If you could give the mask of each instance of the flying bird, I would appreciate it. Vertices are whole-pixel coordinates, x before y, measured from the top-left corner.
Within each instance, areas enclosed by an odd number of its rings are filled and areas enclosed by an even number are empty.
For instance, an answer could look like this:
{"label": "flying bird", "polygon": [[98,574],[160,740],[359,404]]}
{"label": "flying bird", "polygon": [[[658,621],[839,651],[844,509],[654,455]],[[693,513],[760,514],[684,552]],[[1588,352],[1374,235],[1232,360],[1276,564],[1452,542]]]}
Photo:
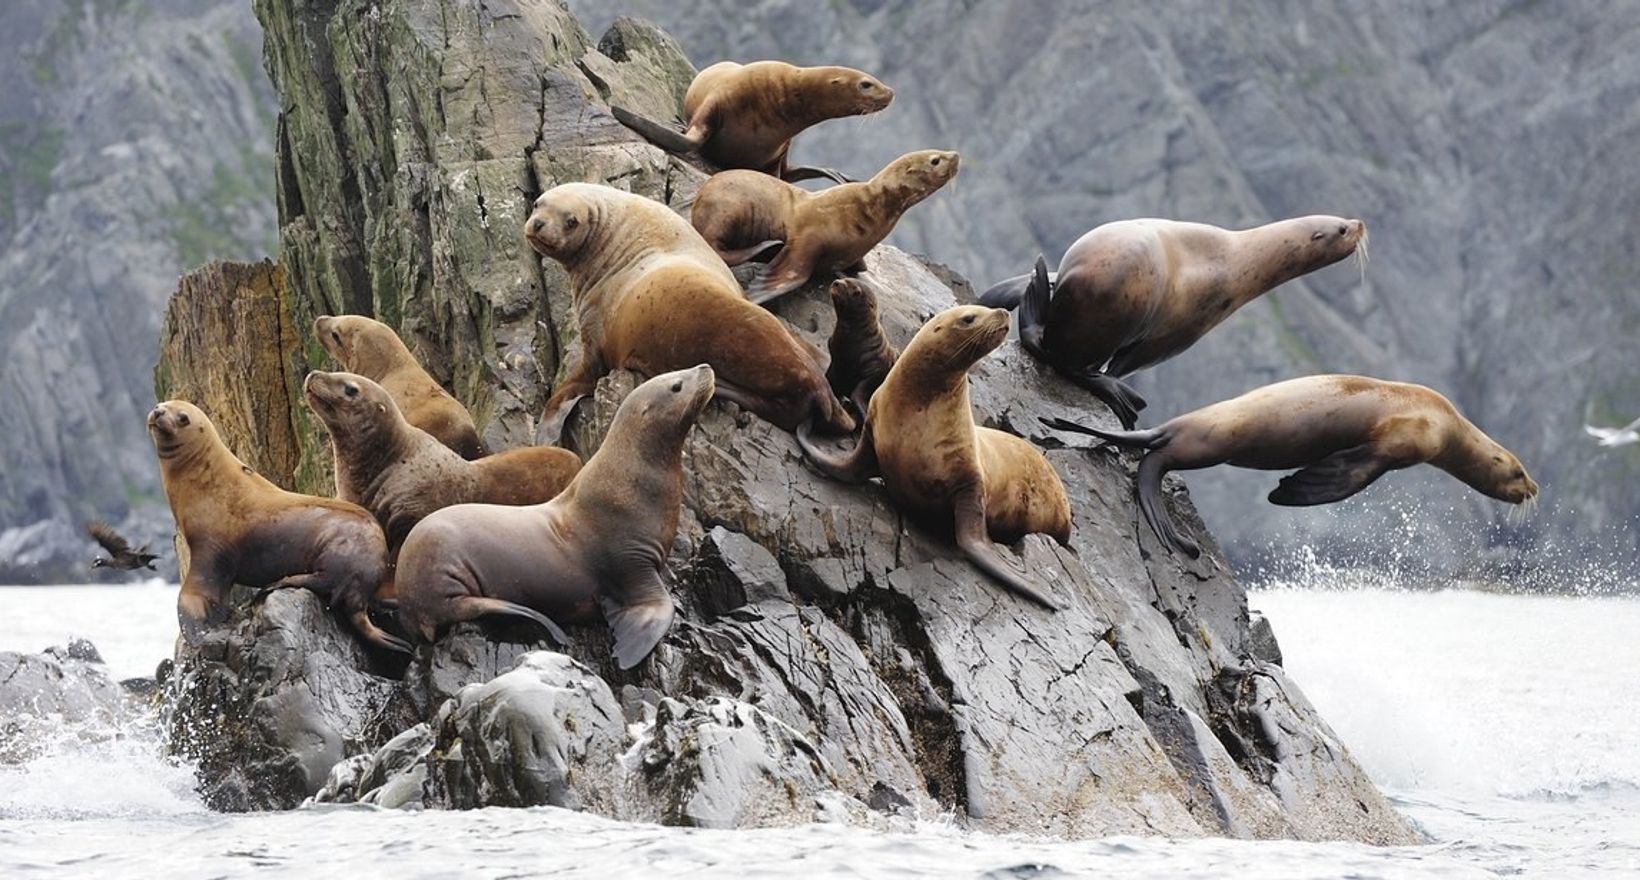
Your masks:
{"label": "flying bird", "polygon": [[1621,428],[1609,428],[1584,425],[1585,432],[1596,438],[1600,446],[1607,447],[1616,447],[1640,442],[1640,418]]}
{"label": "flying bird", "polygon": [[109,557],[97,556],[91,563],[91,568],[101,568],[105,567],[126,570],[133,570],[144,567],[155,571],[153,563],[158,555],[147,552],[148,547],[147,543],[133,551],[128,541],[105,522],[93,521],[87,524],[87,530],[91,537],[109,553]]}

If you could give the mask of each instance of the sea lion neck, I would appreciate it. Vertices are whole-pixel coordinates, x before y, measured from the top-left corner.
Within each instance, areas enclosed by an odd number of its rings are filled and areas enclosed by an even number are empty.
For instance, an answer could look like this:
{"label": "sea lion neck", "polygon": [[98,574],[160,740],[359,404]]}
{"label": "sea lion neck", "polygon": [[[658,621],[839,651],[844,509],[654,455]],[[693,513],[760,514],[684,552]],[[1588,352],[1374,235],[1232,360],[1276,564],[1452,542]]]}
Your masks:
{"label": "sea lion neck", "polygon": [[1224,256],[1229,262],[1228,278],[1237,279],[1236,284],[1241,293],[1240,301],[1245,303],[1291,280],[1344,259],[1350,251],[1336,252],[1324,245],[1312,243],[1310,237],[1316,217],[1302,217],[1277,221],[1245,230],[1224,231],[1228,244]]}

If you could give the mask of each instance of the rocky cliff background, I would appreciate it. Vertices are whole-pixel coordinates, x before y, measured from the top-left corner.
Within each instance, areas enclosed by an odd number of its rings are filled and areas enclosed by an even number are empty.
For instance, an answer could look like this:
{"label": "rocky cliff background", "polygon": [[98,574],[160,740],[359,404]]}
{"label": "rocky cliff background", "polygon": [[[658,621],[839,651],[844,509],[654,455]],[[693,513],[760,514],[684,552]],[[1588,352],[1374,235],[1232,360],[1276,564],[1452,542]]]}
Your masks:
{"label": "rocky cliff background", "polygon": [[[898,88],[897,103],[878,117],[825,124],[799,141],[796,158],[867,174],[904,149],[938,145],[962,149],[966,166],[956,185],[910,212],[892,241],[955,267],[979,283],[1025,270],[1038,250],[1055,257],[1080,233],[1106,220],[1155,214],[1239,226],[1312,211],[1356,215],[1370,223],[1373,258],[1364,273],[1348,262],[1288,285],[1238,314],[1192,351],[1141,378],[1148,423],[1269,381],[1315,371],[1358,371],[1435,386],[1524,459],[1545,488],[1543,510],[1524,523],[1428,469],[1391,475],[1365,496],[1331,508],[1292,512],[1263,504],[1274,476],[1222,470],[1186,477],[1208,522],[1245,566],[1311,541],[1329,550],[1446,566],[1571,546],[1567,553],[1634,553],[1640,448],[1601,452],[1580,432],[1582,422],[1621,423],[1640,413],[1640,376],[1630,344],[1640,326],[1633,224],[1640,188],[1626,149],[1640,127],[1640,8],[1619,2],[1562,4],[1499,0],[1446,5],[1389,0],[1349,5],[1180,3],[1166,12],[1087,2],[661,2],[574,2],[594,35],[619,11],[651,17],[673,33],[698,65],[724,57],[848,63],[874,71]],[[147,539],[170,531],[140,416],[152,404],[153,341],[178,272],[213,258],[255,259],[274,250],[273,96],[264,71],[260,30],[247,4],[225,0],[11,0],[0,15],[0,333],[0,582],[86,576],[82,519],[107,516]],[[489,419],[535,404],[528,382],[557,359],[528,337],[484,367],[445,377]],[[389,229],[374,230],[371,252],[309,254],[329,271],[363,277],[360,260],[395,258]],[[525,326],[516,282],[488,278],[502,322]],[[432,310],[425,320],[470,322],[466,336],[441,325],[424,336],[479,341],[486,320]]]}
{"label": "rocky cliff background", "polygon": [[664,0],[575,0],[594,32],[616,13],[650,17],[677,37],[695,62],[776,57],[802,64],[843,63],[869,70],[897,89],[895,105],[876,117],[821,126],[799,141],[794,159],[867,175],[906,149],[937,146],[962,150],[965,168],[955,187],[907,213],[891,241],[955,267],[979,286],[1027,270],[1039,250],[1054,262],[1073,240],[1100,222],[1158,215],[1241,227],[1312,212],[1362,217],[1371,228],[1371,260],[1364,273],[1351,261],[1289,284],[1235,315],[1191,351],[1140,377],[1145,425],[1272,381],[1317,372],[1355,372],[1430,384],[1521,457],[1544,487],[1543,510],[1515,525],[1504,510],[1430,468],[1391,475],[1361,497],[1321,510],[1287,511],[1263,503],[1276,475],[1222,469],[1185,478],[1208,523],[1244,564],[1308,541],[1335,552],[1444,566],[1511,559],[1507,544],[1538,560],[1606,553],[1632,560],[1640,511],[1640,446],[1603,452],[1582,433],[1583,423],[1623,424],[1640,414],[1640,289],[1635,220],[1640,214],[1640,171],[1627,159],[1640,132],[1640,5],[1620,2],[1541,3],[1530,0],[1215,3],[1113,4],[1079,0],[868,0],[669,3]]}
{"label": "rocky cliff background", "polygon": [[217,0],[9,0],[0,6],[0,269],[0,581],[86,580],[93,547],[81,528],[87,518],[107,518],[138,539],[167,545],[172,527],[143,420],[154,399],[152,375],[164,306],[183,270],[217,257],[256,258],[277,247],[273,199],[273,93],[261,63],[261,33],[247,4]]}

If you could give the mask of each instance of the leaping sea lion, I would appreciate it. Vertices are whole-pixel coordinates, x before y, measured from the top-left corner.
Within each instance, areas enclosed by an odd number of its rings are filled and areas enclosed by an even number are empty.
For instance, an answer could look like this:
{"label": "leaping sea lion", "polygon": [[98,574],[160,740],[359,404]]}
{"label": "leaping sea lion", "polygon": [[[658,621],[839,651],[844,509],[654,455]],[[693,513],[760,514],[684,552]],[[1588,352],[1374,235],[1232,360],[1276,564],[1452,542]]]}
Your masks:
{"label": "leaping sea lion", "polygon": [[856,424],[827,385],[816,353],[770,312],[747,301],[731,272],[687,221],[659,202],[601,185],[569,182],[546,191],[536,201],[523,233],[534,250],[563,264],[569,275],[581,348],[579,364],[554,390],[545,407],[543,434],[555,438],[576,399],[590,392],[598,378],[612,369],[624,368],[650,375],[704,363],[714,368],[716,393],[789,432],[812,418],[830,433],[850,433]]}
{"label": "leaping sea lion", "polygon": [[960,305],[935,316],[919,330],[869,401],[863,432],[852,452],[843,457],[817,449],[805,429],[797,433],[803,451],[824,474],[853,483],[880,475],[895,504],[910,513],[953,525],[959,549],[976,565],[1007,588],[1052,610],[1060,605],[1004,561],[993,542],[1010,543],[1032,533],[1046,534],[1065,546],[1071,537],[1071,509],[1063,484],[1042,452],[1023,438],[974,424],[968,389],[967,370],[1007,339],[1010,320],[1006,310]]}
{"label": "leaping sea lion", "polygon": [[1057,419],[1042,419],[1051,428],[1090,434],[1119,445],[1146,450],[1138,469],[1137,488],[1140,511],[1164,545],[1195,558],[1200,548],[1180,531],[1160,504],[1161,479],[1168,471],[1198,469],[1221,464],[1264,470],[1300,469],[1283,478],[1267,498],[1272,504],[1292,506],[1328,504],[1352,496],[1389,471],[1427,463],[1443,469],[1481,493],[1515,505],[1536,498],[1539,488],[1516,457],[1461,415],[1448,399],[1427,387],[1349,375],[1319,375],[1275,383],[1174,418],[1156,428],[1142,431],[1107,431]]}
{"label": "leaping sea lion", "polygon": [[380,384],[393,399],[408,422],[426,432],[468,460],[478,459],[486,453],[471,414],[419,364],[395,331],[386,324],[363,316],[345,315],[341,316],[321,316],[315,320],[314,331],[323,346],[346,371],[362,375]]}
{"label": "leaping sea lion", "polygon": [[840,269],[863,270],[862,258],[891,232],[903,213],[951,181],[960,167],[960,155],[954,151],[922,150],[901,155],[866,182],[844,184],[814,193],[764,174],[746,171],[726,171],[713,176],[702,185],[691,208],[691,223],[726,263],[737,266],[780,242],[784,244],[778,254],[747,288],[748,299],[763,304],[802,285],[815,273]]}
{"label": "leaping sea lion", "polygon": [[1367,240],[1363,221],[1318,215],[1280,221],[1237,232],[1205,224],[1156,219],[1132,219],[1104,224],[1083,235],[1066,252],[1054,276],[1040,256],[1035,274],[1003,280],[980,296],[981,305],[1019,309],[1019,338],[1024,348],[1107,403],[1125,428],[1132,428],[1146,402],[1120,378],[1181,353],[1236,310],[1284,282],[1344,259]]}
{"label": "leaping sea lion", "polygon": [[537,504],[551,499],[565,487],[582,466],[579,457],[570,450],[549,446],[524,447],[495,453],[469,462],[424,431],[409,424],[381,385],[353,373],[313,371],[305,378],[303,389],[307,404],[327,428],[333,449],[338,497],[370,510],[385,532],[390,553],[394,555],[413,526],[431,512],[458,503]]}
{"label": "leaping sea lion", "polygon": [[682,501],[682,452],[685,438],[713,392],[713,371],[705,365],[656,376],[640,385],[620,405],[601,445],[566,490],[546,504],[521,507],[469,504],[447,507],[428,516],[413,529],[400,555],[399,610],[405,628],[432,642],[448,624],[502,613],[536,620],[563,644],[568,640],[555,621],[584,622],[602,615],[614,632],[614,655],[623,670],[645,659],[669,628],[675,608],[661,574],[676,534]]}
{"label": "leaping sea lion", "polygon": [[874,113],[890,105],[894,91],[866,73],[846,67],[830,66],[801,68],[779,61],[761,61],[743,65],[727,61],[713,64],[696,75],[685,95],[686,132],[681,133],[617,106],[610,107],[615,118],[661,148],[674,153],[697,153],[719,169],[749,169],[790,181],[827,177],[841,184],[849,179],[835,170],[787,166],[792,138],[806,129],[824,120]]}
{"label": "leaping sea lion", "polygon": [[367,510],[346,501],[298,494],[281,489],[242,462],[226,447],[210,419],[192,403],[172,399],[156,406],[146,420],[160,462],[162,481],[178,528],[189,549],[189,564],[177,601],[182,634],[191,643],[197,643],[206,625],[224,623],[227,614],[221,600],[234,583],[263,588],[302,587],[312,590],[344,614],[363,638],[386,649],[409,652],[405,642],[378,629],[368,616],[368,603],[387,577],[387,545],[381,529]]}

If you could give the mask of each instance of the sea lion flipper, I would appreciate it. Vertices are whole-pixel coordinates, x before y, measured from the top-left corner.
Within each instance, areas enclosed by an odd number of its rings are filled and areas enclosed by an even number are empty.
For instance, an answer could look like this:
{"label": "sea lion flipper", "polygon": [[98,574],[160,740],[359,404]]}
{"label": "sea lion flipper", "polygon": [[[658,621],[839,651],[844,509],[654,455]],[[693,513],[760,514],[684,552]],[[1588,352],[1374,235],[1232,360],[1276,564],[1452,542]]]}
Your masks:
{"label": "sea lion flipper", "polygon": [[[653,144],[669,152],[687,154],[697,152],[706,139],[707,133],[703,130],[696,134],[684,133],[649,119],[612,103],[610,110],[615,119]],[[692,126],[691,133],[696,130]]]}
{"label": "sea lion flipper", "polygon": [[975,486],[959,492],[953,499],[956,539],[958,547],[971,562],[1007,589],[1052,611],[1063,610],[1061,605],[1008,565],[989,538],[985,515],[982,488]]}
{"label": "sea lion flipper", "polygon": [[1061,369],[1061,373],[1105,403],[1111,410],[1125,430],[1132,430],[1136,424],[1138,412],[1148,406],[1147,401],[1129,386],[1113,376],[1093,368],[1079,369]]}
{"label": "sea lion flipper", "polygon": [[1044,345],[1045,327],[1052,295],[1052,284],[1050,280],[1045,257],[1039,253],[1034,269],[1018,303],[1017,319],[1020,342],[1027,351],[1039,359],[1048,359],[1048,354]]}
{"label": "sea lion flipper", "polygon": [[1161,496],[1162,480],[1168,469],[1166,460],[1162,454],[1150,453],[1141,460],[1137,476],[1137,495],[1141,513],[1155,535],[1169,550],[1182,553],[1195,560],[1200,554],[1200,547],[1196,542],[1181,532],[1166,510]]}
{"label": "sea lion flipper", "polygon": [[853,449],[845,455],[838,455],[817,446],[812,437],[813,424],[811,420],[798,427],[796,437],[799,445],[808,460],[827,477],[848,483],[862,483],[879,474],[880,469],[871,436],[871,429],[868,422],[862,431]]}
{"label": "sea lion flipper", "polygon": [[534,622],[546,630],[552,640],[562,646],[571,645],[571,639],[559,625],[543,614],[529,607],[505,600],[488,597],[468,595],[452,601],[449,616],[449,622],[471,621],[489,615],[520,617]]}
{"label": "sea lion flipper", "polygon": [[380,629],[370,618],[367,610],[362,608],[353,612],[350,617],[352,624],[361,637],[367,641],[382,648],[397,653],[409,654],[414,653],[409,643]]}
{"label": "sea lion flipper", "polygon": [[756,304],[763,305],[799,287],[808,280],[813,271],[812,259],[800,253],[801,247],[795,247],[788,241],[777,257],[749,283],[746,289],[746,298]]}
{"label": "sea lion flipper", "polygon": [[622,604],[607,595],[600,598],[606,618],[614,636],[613,654],[619,667],[624,670],[635,667],[650,654],[669,630],[674,616],[674,605],[657,573],[652,570],[647,575],[650,582],[643,589],[652,597],[632,604]]}
{"label": "sea lion flipper", "polygon": [[1337,452],[1281,479],[1277,487],[1268,494],[1269,503],[1286,506],[1305,506],[1332,503],[1349,497],[1365,488],[1389,470],[1389,462],[1380,453],[1375,445],[1366,443]]}
{"label": "sea lion flipper", "polygon": [[208,590],[191,576],[179,592],[177,606],[179,627],[184,640],[191,645],[197,645],[202,641],[207,630],[225,624],[229,616],[227,607],[217,598],[218,591]]}
{"label": "sea lion flipper", "polygon": [[828,179],[837,184],[843,184],[857,182],[853,179],[834,169],[810,166],[791,166],[786,168],[780,176],[782,180],[791,183],[796,183],[808,180],[821,179]]}
{"label": "sea lion flipper", "polygon": [[748,262],[764,262],[776,255],[784,246],[785,242],[779,239],[771,239],[748,247],[728,250],[719,250],[718,254],[726,264],[732,267],[741,265]]}

